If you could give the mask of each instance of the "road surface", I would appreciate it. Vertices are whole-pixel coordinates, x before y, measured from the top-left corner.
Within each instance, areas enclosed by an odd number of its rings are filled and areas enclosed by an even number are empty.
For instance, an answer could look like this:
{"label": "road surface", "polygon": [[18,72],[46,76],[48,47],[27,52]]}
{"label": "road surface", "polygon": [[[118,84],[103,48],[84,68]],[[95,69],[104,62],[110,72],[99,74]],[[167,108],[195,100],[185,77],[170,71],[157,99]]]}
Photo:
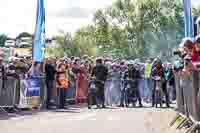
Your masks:
{"label": "road surface", "polygon": [[100,110],[89,110],[85,107],[73,107],[68,110],[46,111],[31,113],[16,114],[11,116],[4,117],[0,117],[0,132],[3,133],[162,133],[163,127],[167,126],[167,123],[172,119],[171,112],[174,112],[170,109],[166,109],[144,108],[134,108],[136,109],[131,108],[127,109],[128,108],[112,108]]}

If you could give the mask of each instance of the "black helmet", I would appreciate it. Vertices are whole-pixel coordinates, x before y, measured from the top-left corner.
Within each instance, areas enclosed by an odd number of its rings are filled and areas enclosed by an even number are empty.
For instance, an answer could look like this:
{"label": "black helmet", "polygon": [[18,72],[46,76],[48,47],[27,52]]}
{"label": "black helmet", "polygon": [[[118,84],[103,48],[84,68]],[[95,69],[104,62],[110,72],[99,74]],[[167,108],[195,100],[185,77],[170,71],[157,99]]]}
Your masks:
{"label": "black helmet", "polygon": [[96,61],[96,63],[98,63],[102,64],[103,63],[103,59],[101,58],[97,58]]}

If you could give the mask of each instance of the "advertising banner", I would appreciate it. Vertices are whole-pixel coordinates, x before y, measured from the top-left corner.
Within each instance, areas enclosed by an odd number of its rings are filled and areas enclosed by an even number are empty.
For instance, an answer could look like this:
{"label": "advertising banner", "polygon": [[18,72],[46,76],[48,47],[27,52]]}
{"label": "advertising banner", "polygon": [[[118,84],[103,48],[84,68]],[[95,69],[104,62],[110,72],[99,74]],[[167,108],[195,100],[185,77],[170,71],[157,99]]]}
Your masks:
{"label": "advertising banner", "polygon": [[20,108],[27,108],[36,107],[40,106],[40,96],[41,82],[41,78],[35,77],[31,77],[21,81],[20,99]]}

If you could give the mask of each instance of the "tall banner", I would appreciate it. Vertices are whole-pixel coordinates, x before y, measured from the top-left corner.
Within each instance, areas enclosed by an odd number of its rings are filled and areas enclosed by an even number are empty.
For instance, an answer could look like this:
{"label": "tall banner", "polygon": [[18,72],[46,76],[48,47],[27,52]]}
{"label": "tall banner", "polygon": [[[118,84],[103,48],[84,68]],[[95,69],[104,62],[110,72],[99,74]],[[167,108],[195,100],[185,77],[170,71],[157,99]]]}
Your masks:
{"label": "tall banner", "polygon": [[33,61],[38,62],[43,62],[44,58],[45,44],[45,13],[44,0],[38,0],[37,7],[37,15],[36,19],[35,36],[33,50]]}
{"label": "tall banner", "polygon": [[194,36],[193,33],[193,21],[191,7],[191,0],[183,0],[184,8],[184,12],[185,26],[185,37],[193,37]]}

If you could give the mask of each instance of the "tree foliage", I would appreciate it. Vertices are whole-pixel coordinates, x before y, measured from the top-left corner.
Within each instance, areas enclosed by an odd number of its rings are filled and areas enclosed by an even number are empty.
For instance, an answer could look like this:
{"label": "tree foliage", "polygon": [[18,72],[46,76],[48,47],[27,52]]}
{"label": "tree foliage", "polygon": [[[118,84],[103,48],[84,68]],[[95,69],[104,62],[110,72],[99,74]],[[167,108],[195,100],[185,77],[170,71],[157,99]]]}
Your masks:
{"label": "tree foliage", "polygon": [[1,34],[0,37],[0,45],[1,47],[5,45],[5,43],[8,38],[5,34]]}
{"label": "tree foliage", "polygon": [[[59,35],[57,38],[60,47],[63,54],[72,55],[80,55],[84,54],[95,55],[116,56],[121,57],[131,57],[135,58],[140,57],[153,57],[158,56],[163,57],[166,59],[170,59],[172,55],[172,49],[176,47],[184,36],[184,26],[183,7],[182,0],[117,0],[109,7],[104,9],[100,9],[95,12],[93,19],[93,24],[87,26],[79,29],[73,36],[66,34]],[[200,15],[200,7],[193,7],[193,15]]]}
{"label": "tree foliage", "polygon": [[16,38],[17,39],[19,39],[23,37],[28,37],[32,38],[33,37],[30,33],[26,32],[23,32],[19,34]]}

